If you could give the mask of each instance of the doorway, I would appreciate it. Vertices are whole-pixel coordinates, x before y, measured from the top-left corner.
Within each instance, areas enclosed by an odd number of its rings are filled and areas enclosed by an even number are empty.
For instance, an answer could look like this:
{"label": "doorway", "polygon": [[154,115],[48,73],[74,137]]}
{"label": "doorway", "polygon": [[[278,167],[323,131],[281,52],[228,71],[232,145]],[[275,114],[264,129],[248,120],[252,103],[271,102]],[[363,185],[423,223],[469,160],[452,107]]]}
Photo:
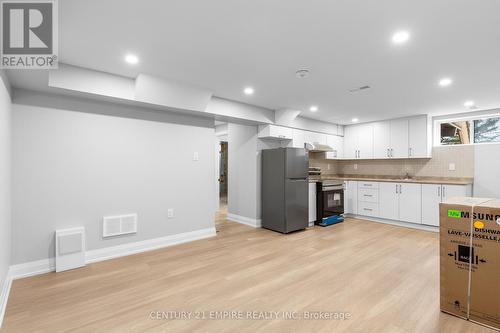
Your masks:
{"label": "doorway", "polygon": [[219,195],[220,209],[222,210],[227,209],[228,191],[228,141],[220,141],[220,147],[219,154],[220,152],[219,165]]}

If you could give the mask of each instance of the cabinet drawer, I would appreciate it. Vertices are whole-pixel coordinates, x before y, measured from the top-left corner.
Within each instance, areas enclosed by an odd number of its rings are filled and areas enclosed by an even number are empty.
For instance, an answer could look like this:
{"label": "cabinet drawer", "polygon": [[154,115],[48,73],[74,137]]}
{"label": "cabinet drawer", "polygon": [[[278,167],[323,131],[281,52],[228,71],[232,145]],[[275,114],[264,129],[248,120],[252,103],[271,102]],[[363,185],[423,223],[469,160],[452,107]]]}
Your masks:
{"label": "cabinet drawer", "polygon": [[367,202],[378,203],[379,201],[379,194],[378,189],[368,188],[360,188],[358,191],[358,200],[363,202]]}
{"label": "cabinet drawer", "polygon": [[379,215],[379,207],[378,203],[366,202],[358,202],[358,214],[361,215],[374,217],[378,217]]}
{"label": "cabinet drawer", "polygon": [[378,182],[362,181],[358,181],[358,188],[378,189],[379,188],[379,184]]}

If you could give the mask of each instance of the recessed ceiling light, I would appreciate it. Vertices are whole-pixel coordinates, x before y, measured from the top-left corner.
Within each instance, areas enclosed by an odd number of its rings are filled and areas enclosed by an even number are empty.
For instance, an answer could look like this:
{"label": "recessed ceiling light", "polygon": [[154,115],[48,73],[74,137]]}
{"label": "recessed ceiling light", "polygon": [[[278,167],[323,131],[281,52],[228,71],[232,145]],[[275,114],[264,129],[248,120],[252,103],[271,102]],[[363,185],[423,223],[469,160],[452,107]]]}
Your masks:
{"label": "recessed ceiling light", "polygon": [[402,44],[408,41],[410,37],[410,34],[406,31],[397,31],[392,37],[392,42],[395,44]]}
{"label": "recessed ceiling light", "polygon": [[472,108],[475,107],[475,102],[471,100],[469,100],[465,102],[464,105],[464,106],[468,108]]}
{"label": "recessed ceiling light", "polygon": [[254,93],[254,89],[251,87],[246,87],[244,90],[244,94],[249,95],[253,95]]}
{"label": "recessed ceiling light", "polygon": [[125,57],[125,61],[130,64],[136,64],[139,62],[139,58],[136,55],[132,54],[127,54]]}
{"label": "recessed ceiling light", "polygon": [[352,122],[355,123],[359,121],[359,119],[357,118],[352,118]]}
{"label": "recessed ceiling light", "polygon": [[451,85],[453,82],[451,78],[443,78],[439,81],[439,85],[443,87]]}
{"label": "recessed ceiling light", "polygon": [[318,107],[316,106],[311,106],[310,109],[311,112],[314,112],[318,111]]}

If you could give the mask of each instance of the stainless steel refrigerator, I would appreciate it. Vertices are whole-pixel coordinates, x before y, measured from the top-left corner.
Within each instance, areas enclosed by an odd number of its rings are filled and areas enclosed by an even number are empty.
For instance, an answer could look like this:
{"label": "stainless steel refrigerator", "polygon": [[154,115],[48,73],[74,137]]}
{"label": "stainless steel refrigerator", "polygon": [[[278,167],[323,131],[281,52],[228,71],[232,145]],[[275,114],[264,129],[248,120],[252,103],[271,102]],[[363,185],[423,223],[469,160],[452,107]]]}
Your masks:
{"label": "stainless steel refrigerator", "polygon": [[309,161],[308,152],[303,148],[278,148],[262,150],[262,227],[283,233],[287,233],[298,230],[305,229],[308,225],[308,171]]}

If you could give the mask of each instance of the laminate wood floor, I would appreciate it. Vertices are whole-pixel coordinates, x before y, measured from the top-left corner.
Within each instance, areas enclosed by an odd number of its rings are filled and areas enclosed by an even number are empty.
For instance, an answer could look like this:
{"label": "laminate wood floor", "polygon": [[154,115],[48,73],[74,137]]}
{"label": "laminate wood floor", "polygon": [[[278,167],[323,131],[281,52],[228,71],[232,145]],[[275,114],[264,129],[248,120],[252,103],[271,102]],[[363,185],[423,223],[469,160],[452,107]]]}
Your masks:
{"label": "laminate wood floor", "polygon": [[[301,232],[285,235],[262,229],[255,229],[225,220],[222,214],[216,224],[218,233],[216,237],[122,258],[92,264],[80,269],[61,273],[51,273],[14,281],[11,291],[2,332],[279,332],[494,332],[488,328],[439,312],[439,281],[438,234],[348,218],[343,224],[325,228],[317,227]],[[318,314],[349,313],[351,318],[343,320],[324,319],[318,320],[296,319],[314,312]],[[210,319],[210,316],[224,316],[224,311],[233,311],[233,316],[243,316],[238,319]],[[178,316],[191,314],[198,318],[167,320],[173,310]],[[270,319],[257,319],[270,313],[262,311],[278,312]],[[284,319],[284,313],[292,318]]]}

